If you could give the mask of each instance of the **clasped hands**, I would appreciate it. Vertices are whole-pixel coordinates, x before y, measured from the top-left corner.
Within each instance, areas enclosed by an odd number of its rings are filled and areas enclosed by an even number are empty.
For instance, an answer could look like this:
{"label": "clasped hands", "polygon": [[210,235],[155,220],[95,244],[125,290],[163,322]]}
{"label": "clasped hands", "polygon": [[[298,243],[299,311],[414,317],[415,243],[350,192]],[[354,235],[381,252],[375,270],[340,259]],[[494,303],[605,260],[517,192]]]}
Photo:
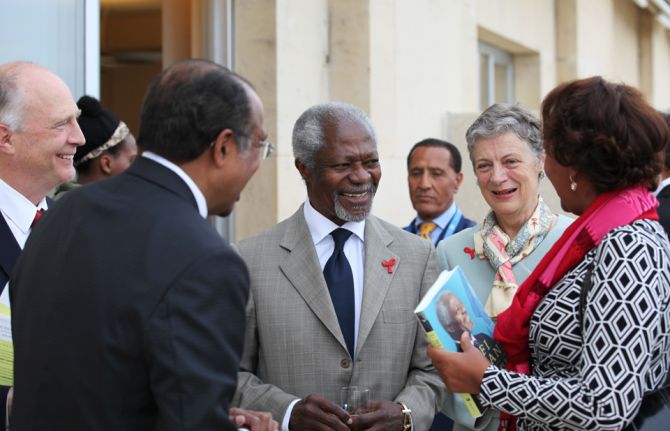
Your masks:
{"label": "clasped hands", "polygon": [[468,393],[475,394],[479,393],[485,371],[491,364],[481,352],[473,346],[468,332],[464,332],[461,337],[460,344],[462,352],[449,352],[442,348],[438,348],[429,346],[427,352],[428,356],[432,361],[441,378],[444,382],[451,393]]}
{"label": "clasped hands", "polygon": [[403,409],[401,405],[392,401],[372,400],[351,414],[335,403],[315,394],[312,394],[296,403],[292,411],[289,426],[289,430],[312,431],[350,431],[366,430],[375,431],[401,431],[403,427]]}

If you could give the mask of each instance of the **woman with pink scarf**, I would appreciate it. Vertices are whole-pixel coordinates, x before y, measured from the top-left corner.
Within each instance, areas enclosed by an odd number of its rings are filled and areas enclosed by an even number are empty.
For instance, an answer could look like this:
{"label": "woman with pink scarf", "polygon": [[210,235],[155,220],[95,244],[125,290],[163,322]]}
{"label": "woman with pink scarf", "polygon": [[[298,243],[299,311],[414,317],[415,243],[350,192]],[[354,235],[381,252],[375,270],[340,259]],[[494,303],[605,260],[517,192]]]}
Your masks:
{"label": "woman with pink scarf", "polygon": [[631,425],[643,404],[666,387],[670,365],[670,245],[656,214],[657,201],[649,191],[655,188],[662,163],[662,149],[670,142],[670,131],[661,114],[648,105],[637,90],[625,85],[609,83],[599,76],[563,84],[552,91],[542,103],[543,132],[546,152],[545,170],[560,198],[563,209],[579,216],[566,230],[516,292],[509,308],[498,315],[494,338],[503,345],[508,359],[505,370],[492,365],[463,338],[463,353],[453,353],[431,347],[428,353],[450,391],[476,393],[483,405],[503,412],[500,428],[526,430],[621,430]]}

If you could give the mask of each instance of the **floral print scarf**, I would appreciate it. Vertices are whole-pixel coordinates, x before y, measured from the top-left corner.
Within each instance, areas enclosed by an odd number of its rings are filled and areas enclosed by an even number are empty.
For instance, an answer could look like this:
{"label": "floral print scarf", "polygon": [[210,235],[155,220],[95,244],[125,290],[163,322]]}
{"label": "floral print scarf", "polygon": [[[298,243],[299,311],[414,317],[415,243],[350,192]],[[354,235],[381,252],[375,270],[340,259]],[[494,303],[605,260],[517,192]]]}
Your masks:
{"label": "floral print scarf", "polygon": [[495,215],[492,210],[486,217],[479,231],[475,232],[474,237],[475,252],[480,259],[486,259],[496,272],[491,291],[485,305],[485,310],[492,320],[509,307],[518,287],[512,268],[514,264],[529,255],[539,245],[556,223],[557,217],[544,202],[540,196],[537,207],[531,216],[521,228],[513,239],[508,236],[497,223]]}

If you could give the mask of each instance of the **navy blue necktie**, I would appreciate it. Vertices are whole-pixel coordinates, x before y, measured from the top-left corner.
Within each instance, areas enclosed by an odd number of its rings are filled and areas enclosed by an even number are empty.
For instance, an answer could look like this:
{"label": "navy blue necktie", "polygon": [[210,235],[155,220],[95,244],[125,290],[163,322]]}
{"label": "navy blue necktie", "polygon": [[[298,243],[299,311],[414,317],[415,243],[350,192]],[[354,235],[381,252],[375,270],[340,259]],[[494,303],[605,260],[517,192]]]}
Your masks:
{"label": "navy blue necktie", "polygon": [[333,253],[326,263],[323,272],[330,294],[342,333],[344,337],[348,350],[352,358],[354,358],[355,346],[354,347],[355,331],[355,312],[353,276],[351,268],[342,248],[352,232],[345,229],[339,228],[331,232],[335,245]]}

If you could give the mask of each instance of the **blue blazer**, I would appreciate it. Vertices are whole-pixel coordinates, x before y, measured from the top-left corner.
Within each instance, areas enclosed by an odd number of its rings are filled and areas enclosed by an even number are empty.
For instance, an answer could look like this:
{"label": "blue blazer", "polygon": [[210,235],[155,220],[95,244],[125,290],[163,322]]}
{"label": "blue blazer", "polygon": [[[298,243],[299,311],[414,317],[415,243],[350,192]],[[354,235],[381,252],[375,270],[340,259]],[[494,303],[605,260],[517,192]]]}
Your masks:
{"label": "blue blazer", "polygon": [[[485,304],[491,289],[495,273],[488,261],[471,254],[469,250],[474,250],[474,234],[482,226],[478,224],[474,227],[462,231],[448,238],[437,247],[438,264],[441,270],[452,270],[457,264],[461,267],[480,302]],[[498,427],[499,412],[491,409],[478,419],[475,427],[475,420],[468,412],[461,398],[448,392],[441,412],[454,420],[454,426],[453,431],[472,430],[496,431]],[[517,283],[521,284],[530,274],[540,261],[574,219],[563,215],[559,215],[556,225],[530,255],[513,265],[513,270]]]}

